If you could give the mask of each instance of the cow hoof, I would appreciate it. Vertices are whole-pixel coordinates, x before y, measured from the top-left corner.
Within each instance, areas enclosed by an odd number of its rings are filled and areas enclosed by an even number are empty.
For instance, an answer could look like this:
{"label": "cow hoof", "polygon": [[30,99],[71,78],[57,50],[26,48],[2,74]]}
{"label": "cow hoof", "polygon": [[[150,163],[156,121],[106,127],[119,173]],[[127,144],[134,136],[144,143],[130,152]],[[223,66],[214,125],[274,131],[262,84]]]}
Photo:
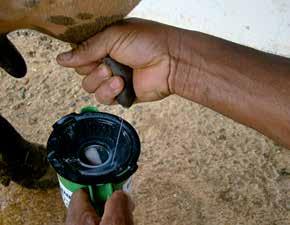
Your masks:
{"label": "cow hoof", "polygon": [[17,157],[15,154],[15,157],[6,157],[3,154],[0,158],[0,181],[4,186],[8,186],[11,180],[12,181],[24,187],[31,189],[46,189],[56,187],[58,184],[56,174],[49,164],[47,160],[47,153],[46,148],[42,145],[31,143],[26,142],[21,146],[21,150],[17,149],[15,152],[21,151],[21,157]]}
{"label": "cow hoof", "polygon": [[45,174],[38,179],[23,179],[22,181],[18,182],[17,183],[22,186],[29,189],[49,189],[53,188],[58,187],[58,180],[56,174],[54,170],[51,166],[48,166],[48,167]]}

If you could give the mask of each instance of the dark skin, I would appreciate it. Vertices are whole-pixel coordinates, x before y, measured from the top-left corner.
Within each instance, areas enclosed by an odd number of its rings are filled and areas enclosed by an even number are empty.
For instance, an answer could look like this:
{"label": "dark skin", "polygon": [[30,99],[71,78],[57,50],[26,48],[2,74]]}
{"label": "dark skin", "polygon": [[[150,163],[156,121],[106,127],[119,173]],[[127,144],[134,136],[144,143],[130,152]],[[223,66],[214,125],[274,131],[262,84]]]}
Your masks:
{"label": "dark skin", "polygon": [[[113,77],[112,73],[108,67],[100,63],[102,58],[109,55],[117,61],[133,68],[134,72],[133,80],[138,102],[156,101],[174,94],[210,108],[240,123],[253,128],[290,149],[290,59],[265,53],[218,38],[194,31],[185,30],[145,20],[131,19],[120,25],[115,25],[94,36],[74,50],[61,55],[57,59],[59,64],[63,66],[73,68],[80,74],[84,76],[83,87],[88,93],[94,93],[98,101],[104,104],[115,104],[115,97],[123,90],[124,82],[120,77]],[[120,221],[112,224],[121,224],[130,225]],[[82,209],[80,199],[78,209]]]}
{"label": "dark skin", "polygon": [[[267,136],[289,148],[290,144],[289,136],[290,130],[289,120],[290,108],[289,100],[290,88],[290,60],[282,57],[268,54],[229,42],[221,39],[197,32],[184,30],[148,21],[131,20],[124,24],[111,27],[98,34],[72,52],[73,57],[68,61],[59,56],[58,61],[61,65],[74,68],[81,74],[85,76],[83,83],[85,90],[96,95],[97,100],[105,104],[113,104],[115,98],[121,91],[124,85],[122,80],[117,77],[112,77],[111,72],[106,66],[98,64],[108,53],[117,61],[130,66],[134,69],[134,87],[137,94],[138,102],[159,100],[173,94],[186,98],[210,108],[259,131]],[[3,12],[8,12],[16,22],[0,20],[0,33],[5,34],[10,31],[23,27],[29,27],[29,20],[22,18],[22,13],[11,13],[5,9]],[[27,72],[25,66],[21,59],[15,64],[22,65],[19,70],[15,71],[10,67],[12,63],[0,60],[6,70],[19,78]],[[77,197],[76,203],[77,211],[83,212],[83,208],[89,206],[81,204],[86,199]],[[63,33],[63,27],[45,27],[47,31],[56,30],[56,34]],[[113,224],[129,224],[121,220]],[[11,55],[18,55],[18,53],[12,50]],[[68,220],[75,214],[69,213]],[[11,61],[20,57],[14,56]],[[90,210],[90,214],[94,215],[94,211]],[[120,214],[127,215],[127,211]],[[78,224],[84,224],[81,220]]]}
{"label": "dark skin", "polygon": [[[129,13],[139,2],[139,0],[55,0],[0,0],[0,68],[5,70],[9,74],[16,78],[21,78],[26,75],[27,69],[25,61],[21,54],[6,35],[11,32],[20,29],[33,29],[74,45],[87,39],[105,27],[119,20]],[[0,135],[3,139],[0,145],[0,184],[7,186],[13,181],[27,188],[44,189],[57,186],[57,180],[54,171],[49,165],[46,159],[47,152],[45,146],[30,142],[24,139],[20,133],[13,126],[13,125],[0,114]]]}
{"label": "dark skin", "polygon": [[120,191],[115,192],[110,199],[106,202],[104,214],[102,218],[98,217],[95,211],[90,202],[89,196],[85,190],[80,190],[73,194],[72,200],[69,207],[68,214],[65,225],[133,225],[133,217],[132,213],[134,209],[134,205],[130,198],[124,192]]}
{"label": "dark skin", "polygon": [[255,129],[290,149],[290,105],[289,101],[290,91],[290,59],[262,52],[221,39],[198,32],[185,30],[145,20],[132,19],[121,25],[115,25],[99,33],[72,51],[58,57],[58,63],[67,67],[75,68],[78,73],[84,75],[83,88],[90,93],[95,93],[97,100],[104,104],[111,104],[115,103],[114,99],[124,87],[124,83],[120,77],[112,77],[111,71],[104,65],[99,63],[103,57],[109,54],[113,59],[134,68],[134,87],[138,102],[154,101],[175,94],[210,108],[238,122]]}

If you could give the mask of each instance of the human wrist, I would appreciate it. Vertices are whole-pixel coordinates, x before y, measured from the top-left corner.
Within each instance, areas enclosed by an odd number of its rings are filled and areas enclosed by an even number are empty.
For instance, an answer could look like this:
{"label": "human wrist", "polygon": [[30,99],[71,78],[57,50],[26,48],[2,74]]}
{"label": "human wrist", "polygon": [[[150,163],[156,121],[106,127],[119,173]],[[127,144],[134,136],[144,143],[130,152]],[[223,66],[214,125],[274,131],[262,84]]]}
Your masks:
{"label": "human wrist", "polygon": [[203,68],[202,58],[198,51],[196,47],[196,41],[199,40],[195,38],[195,31],[188,31],[181,29],[175,29],[174,33],[174,37],[171,41],[169,45],[170,53],[170,73],[168,79],[168,83],[170,94],[174,94],[194,101],[197,101],[199,91],[198,90],[199,84],[201,81],[201,75]]}

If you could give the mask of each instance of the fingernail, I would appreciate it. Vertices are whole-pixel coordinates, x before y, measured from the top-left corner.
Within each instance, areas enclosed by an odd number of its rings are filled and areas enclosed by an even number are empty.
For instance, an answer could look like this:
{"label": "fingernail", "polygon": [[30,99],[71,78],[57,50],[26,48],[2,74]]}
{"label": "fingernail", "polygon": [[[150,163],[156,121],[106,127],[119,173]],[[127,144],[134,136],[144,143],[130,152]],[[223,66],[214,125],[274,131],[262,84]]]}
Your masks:
{"label": "fingernail", "polygon": [[110,76],[110,71],[109,71],[107,66],[103,64],[102,63],[99,67],[99,70],[101,74],[104,78],[109,78]]}
{"label": "fingernail", "polygon": [[73,55],[71,51],[69,52],[68,52],[61,54],[58,56],[58,60],[63,62],[68,61],[70,61]]}
{"label": "fingernail", "polygon": [[121,87],[120,81],[117,79],[113,79],[110,85],[110,87],[115,91],[113,92],[118,92]]}

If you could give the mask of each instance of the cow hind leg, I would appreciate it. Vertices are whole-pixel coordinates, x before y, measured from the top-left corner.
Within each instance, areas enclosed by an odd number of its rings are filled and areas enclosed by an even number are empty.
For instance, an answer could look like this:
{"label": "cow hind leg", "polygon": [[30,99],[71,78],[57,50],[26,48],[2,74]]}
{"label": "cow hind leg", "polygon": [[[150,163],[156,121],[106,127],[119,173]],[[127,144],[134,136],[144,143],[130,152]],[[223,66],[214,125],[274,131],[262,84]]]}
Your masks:
{"label": "cow hind leg", "polygon": [[56,176],[54,172],[48,163],[46,155],[46,148],[42,145],[37,144],[26,141],[6,119],[0,115],[0,181],[4,186],[8,186],[11,180],[25,187],[30,188],[48,188],[56,186],[57,182]]}

